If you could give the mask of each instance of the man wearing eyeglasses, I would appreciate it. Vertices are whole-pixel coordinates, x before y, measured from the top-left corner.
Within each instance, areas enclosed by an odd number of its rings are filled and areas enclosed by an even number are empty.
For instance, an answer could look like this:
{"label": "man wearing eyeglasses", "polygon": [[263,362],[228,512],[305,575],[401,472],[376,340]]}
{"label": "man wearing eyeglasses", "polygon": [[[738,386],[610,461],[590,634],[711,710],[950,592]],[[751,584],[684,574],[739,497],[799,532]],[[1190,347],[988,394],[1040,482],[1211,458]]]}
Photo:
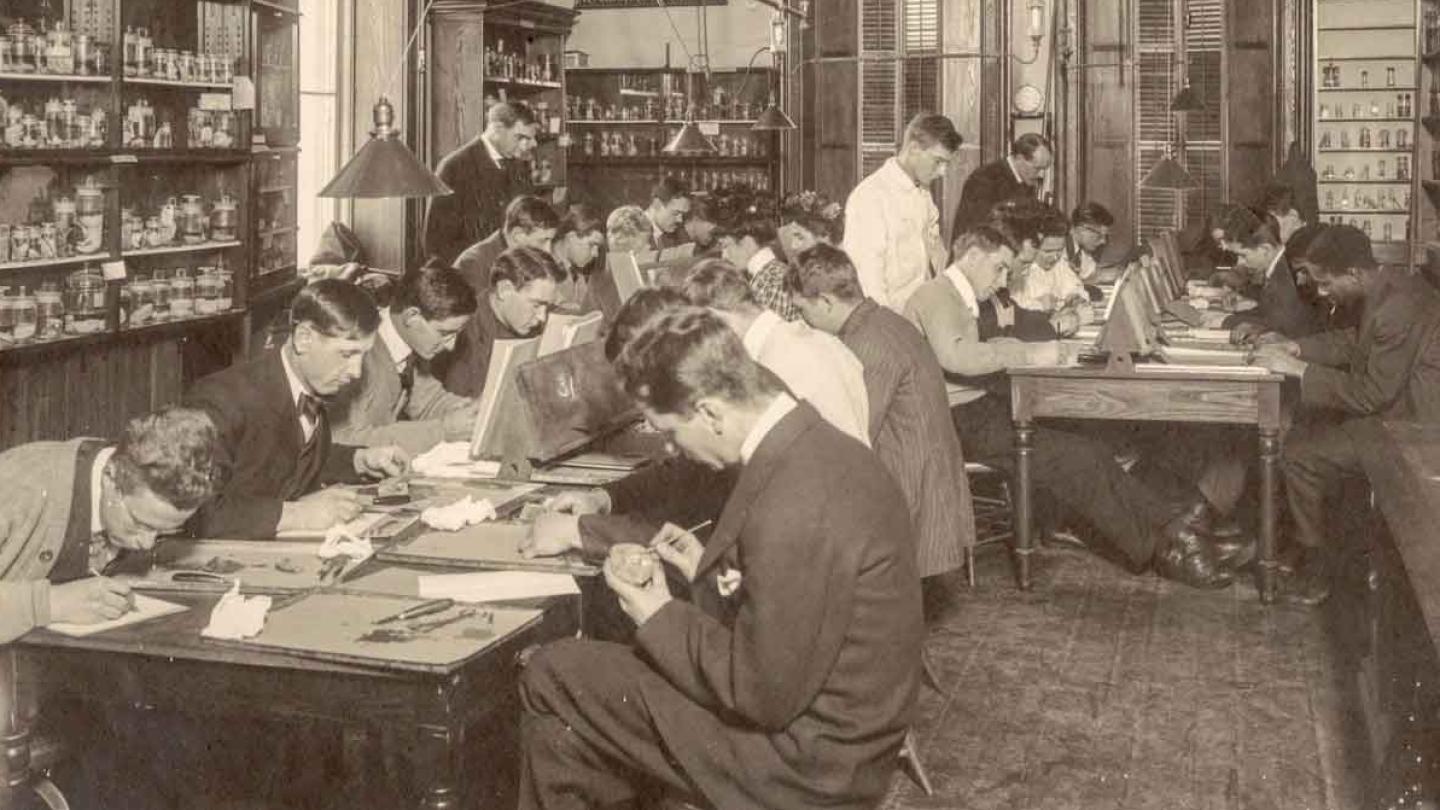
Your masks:
{"label": "man wearing eyeglasses", "polygon": [[1022,309],[1042,314],[1048,318],[1057,335],[1063,337],[1073,335],[1080,327],[1093,319],[1091,298],[1067,259],[1067,238],[1071,230],[1063,214],[1052,206],[1045,206],[1037,222],[1040,239],[1033,260],[1021,267],[1009,281],[1009,294],[1014,304]]}
{"label": "man wearing eyeglasses", "polygon": [[360,381],[337,396],[331,406],[336,442],[358,446],[396,445],[415,456],[443,441],[468,439],[473,426],[476,401],[447,392],[433,375],[429,363],[440,354],[451,350],[477,309],[476,295],[457,270],[447,267],[425,267],[408,274],[400,283],[388,308],[381,310],[376,340],[364,357]]}
{"label": "man wearing eyeglasses", "polygon": [[1108,243],[1115,217],[1101,204],[1092,201],[1080,204],[1071,212],[1069,233],[1066,242],[1066,259],[1070,268],[1085,286],[1092,299],[1099,300],[1100,292],[1095,286],[1101,279],[1100,267],[1098,262],[1101,252]]}
{"label": "man wearing eyeglasses", "polygon": [[0,643],[11,641],[35,627],[57,622],[92,624],[116,618],[128,610],[132,600],[129,585],[102,575],[123,551],[149,551],[160,535],[177,532],[203,502],[211,498],[223,474],[216,428],[204,411],[169,408],[131,421],[117,444],[84,437],[64,442],[34,442],[0,453]]}

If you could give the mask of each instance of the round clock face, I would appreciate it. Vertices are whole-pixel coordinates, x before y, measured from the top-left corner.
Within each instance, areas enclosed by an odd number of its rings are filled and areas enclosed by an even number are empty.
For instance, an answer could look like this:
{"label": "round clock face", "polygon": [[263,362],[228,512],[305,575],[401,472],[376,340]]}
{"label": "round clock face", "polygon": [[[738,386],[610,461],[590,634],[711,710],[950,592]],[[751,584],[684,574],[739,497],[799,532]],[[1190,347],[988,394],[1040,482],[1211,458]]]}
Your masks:
{"label": "round clock face", "polygon": [[1026,115],[1033,115],[1041,112],[1044,104],[1044,97],[1041,91],[1033,85],[1026,84],[1016,90],[1013,101],[1016,111]]}

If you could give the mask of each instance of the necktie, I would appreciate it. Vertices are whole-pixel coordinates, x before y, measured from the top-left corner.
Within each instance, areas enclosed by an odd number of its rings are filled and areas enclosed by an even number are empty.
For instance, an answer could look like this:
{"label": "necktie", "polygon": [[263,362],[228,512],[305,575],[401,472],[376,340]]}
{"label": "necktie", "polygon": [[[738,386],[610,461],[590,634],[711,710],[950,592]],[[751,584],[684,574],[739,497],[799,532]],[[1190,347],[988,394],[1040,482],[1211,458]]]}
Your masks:
{"label": "necktie", "polygon": [[415,362],[413,357],[405,359],[399,370],[399,376],[401,391],[396,413],[400,415],[405,413],[413,393],[415,378]]}
{"label": "necktie", "polygon": [[307,445],[311,444],[318,433],[321,421],[324,414],[323,406],[319,398],[307,392],[301,394],[298,403],[299,412],[307,424],[302,424],[302,432],[308,423],[310,433],[306,440]]}

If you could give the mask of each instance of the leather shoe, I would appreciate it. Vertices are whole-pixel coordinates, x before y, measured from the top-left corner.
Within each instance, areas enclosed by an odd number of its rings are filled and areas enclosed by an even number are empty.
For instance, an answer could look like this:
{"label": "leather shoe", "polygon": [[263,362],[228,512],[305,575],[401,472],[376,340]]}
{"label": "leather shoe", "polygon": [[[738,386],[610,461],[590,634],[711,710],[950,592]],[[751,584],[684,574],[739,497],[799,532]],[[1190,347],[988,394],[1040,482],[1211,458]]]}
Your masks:
{"label": "leather shoe", "polygon": [[1319,551],[1311,549],[1305,553],[1303,561],[1294,573],[1281,581],[1281,596],[1288,603],[1312,607],[1323,604],[1330,594],[1330,576]]}
{"label": "leather shoe", "polygon": [[1180,515],[1188,526],[1202,536],[1220,539],[1231,539],[1239,537],[1242,533],[1241,528],[1232,516],[1220,516],[1205,498],[1201,496],[1184,508]]}
{"label": "leather shoe", "polygon": [[1155,568],[1160,575],[1193,587],[1204,589],[1217,589],[1229,586],[1233,581],[1233,573],[1218,566],[1211,548],[1186,524],[1183,515],[1169,522],[1162,530],[1155,557]]}
{"label": "leather shoe", "polygon": [[1210,547],[1217,564],[1222,568],[1231,571],[1237,571],[1249,565],[1256,557],[1258,553],[1258,541],[1253,537],[1246,537],[1223,538],[1217,535],[1211,539]]}

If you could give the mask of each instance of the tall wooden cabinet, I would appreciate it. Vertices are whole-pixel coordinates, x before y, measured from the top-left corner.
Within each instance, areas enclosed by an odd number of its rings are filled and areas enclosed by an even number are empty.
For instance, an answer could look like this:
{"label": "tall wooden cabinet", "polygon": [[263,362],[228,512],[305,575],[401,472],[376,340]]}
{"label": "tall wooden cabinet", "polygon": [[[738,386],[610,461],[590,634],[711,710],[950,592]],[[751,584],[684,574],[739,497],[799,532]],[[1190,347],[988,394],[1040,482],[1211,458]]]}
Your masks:
{"label": "tall wooden cabinet", "polygon": [[[273,92],[264,72],[256,71],[259,19],[270,6],[286,15],[293,42],[296,13],[281,0],[199,0],[178,11],[172,0],[13,0],[0,7],[0,341],[0,449],[30,440],[81,435],[114,435],[131,416],[178,399],[188,381],[230,362],[243,351],[255,267],[262,259],[257,229],[293,226],[293,212],[260,205],[252,138],[266,134],[234,88],[254,80],[270,104],[295,91]],[[271,253],[270,261],[294,270],[293,237],[287,259]],[[275,66],[294,58],[294,48],[273,53]]]}

